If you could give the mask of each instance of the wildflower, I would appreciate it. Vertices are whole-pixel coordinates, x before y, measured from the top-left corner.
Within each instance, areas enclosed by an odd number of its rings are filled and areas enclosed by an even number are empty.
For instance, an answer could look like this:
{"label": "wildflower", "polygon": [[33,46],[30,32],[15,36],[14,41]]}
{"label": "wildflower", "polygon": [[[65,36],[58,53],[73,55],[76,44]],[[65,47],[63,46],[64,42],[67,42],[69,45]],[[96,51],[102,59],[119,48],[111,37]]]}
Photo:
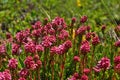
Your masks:
{"label": "wildflower", "polygon": [[98,67],[98,66],[94,66],[96,67],[93,67],[93,70],[96,72],[100,72],[101,68]]}
{"label": "wildflower", "polygon": [[[3,74],[5,78],[5,80],[12,80],[12,78],[9,70],[5,70],[3,73]],[[1,80],[1,79],[0,78],[0,80]]]}
{"label": "wildflower", "polygon": [[48,30],[48,33],[51,35],[55,35],[55,30],[52,28]]}
{"label": "wildflower", "polygon": [[76,35],[80,35],[84,34],[86,30],[86,26],[82,26],[78,28],[76,32]]}
{"label": "wildflower", "polygon": [[87,74],[86,75],[90,73],[90,69],[86,68],[83,70],[83,73]]}
{"label": "wildflower", "polygon": [[80,80],[88,80],[88,76],[84,74],[82,75]]}
{"label": "wildflower", "polygon": [[36,63],[36,68],[39,68],[43,65],[42,64],[41,60],[37,60]]}
{"label": "wildflower", "polygon": [[87,31],[89,32],[91,28],[90,26],[87,26]]}
{"label": "wildflower", "polygon": [[57,17],[55,19],[54,18],[52,22],[52,26],[55,30],[59,31],[66,28],[67,27],[65,22],[63,18]]}
{"label": "wildflower", "polygon": [[24,47],[26,52],[29,53],[29,52],[32,53],[36,53],[36,45],[31,41],[32,42],[25,43]]}
{"label": "wildflower", "polygon": [[81,46],[80,49],[83,55],[84,53],[84,55],[87,54],[89,51],[90,53],[90,43],[86,40],[87,41],[83,41]]}
{"label": "wildflower", "polygon": [[15,59],[13,58],[9,60],[8,66],[10,69],[14,69],[17,68],[18,63],[17,59]]}
{"label": "wildflower", "polygon": [[36,65],[32,57],[30,56],[29,56],[25,59],[24,63],[27,69],[32,69],[33,71],[36,67]]}
{"label": "wildflower", "polygon": [[44,47],[43,46],[39,44],[40,45],[36,45],[36,49],[38,53],[39,52],[44,51]]}
{"label": "wildflower", "polygon": [[36,29],[32,31],[32,35],[36,37],[37,38],[41,36],[42,30],[43,29]]}
{"label": "wildflower", "polygon": [[44,18],[44,22],[43,22],[45,26],[48,22],[48,18]]}
{"label": "wildflower", "polygon": [[79,74],[76,72],[72,75],[77,79],[79,78]]}
{"label": "wildflower", "polygon": [[0,73],[0,80],[5,80],[4,74],[1,72]]}
{"label": "wildflower", "polygon": [[59,39],[64,40],[68,38],[69,34],[66,30],[61,30],[59,35],[58,36]]}
{"label": "wildflower", "polygon": [[42,22],[39,21],[35,22],[34,26],[35,24],[35,28],[37,28],[37,29],[41,27],[41,23]]}
{"label": "wildflower", "polygon": [[120,73],[120,63],[115,66],[115,71],[118,73]]}
{"label": "wildflower", "polygon": [[81,23],[85,23],[87,20],[87,16],[82,16],[80,20]]}
{"label": "wildflower", "polygon": [[72,42],[69,40],[68,40],[64,42],[64,45],[67,50],[72,47]]}
{"label": "wildflower", "polygon": [[99,37],[95,36],[94,38],[93,36],[92,43],[94,45],[98,45],[96,44],[100,43]]}
{"label": "wildflower", "polygon": [[80,0],[77,0],[77,6],[80,7],[81,5],[81,4]]}
{"label": "wildflower", "polygon": [[26,78],[29,74],[29,73],[28,69],[24,68],[20,70],[19,75],[21,77],[22,77]]}
{"label": "wildflower", "polygon": [[4,55],[6,53],[6,49],[4,44],[3,44],[1,45],[0,46],[0,55]]}
{"label": "wildflower", "polygon": [[56,52],[60,49],[58,47],[55,46],[51,47],[50,52],[52,54],[58,53]]}
{"label": "wildflower", "polygon": [[27,42],[27,38],[30,34],[30,29],[26,29],[26,30],[21,31],[16,34],[16,38],[17,42],[22,43],[26,43]]}
{"label": "wildflower", "polygon": [[51,46],[52,45],[52,41],[51,43],[50,41],[46,39],[47,40],[42,41],[42,45],[47,48]]}
{"label": "wildflower", "polygon": [[17,55],[20,54],[20,46],[18,44],[14,43],[12,45],[12,53],[13,55]]}
{"label": "wildflower", "polygon": [[101,31],[102,30],[103,32],[106,28],[106,25],[102,25]]}
{"label": "wildflower", "polygon": [[71,22],[71,26],[73,26],[76,21],[76,19],[77,18],[73,17]]}
{"label": "wildflower", "polygon": [[70,79],[69,77],[68,80],[77,80],[73,75]]}
{"label": "wildflower", "polygon": [[12,35],[10,33],[6,33],[6,39],[11,39],[12,37]]}
{"label": "wildflower", "polygon": [[25,78],[21,77],[17,80],[27,80]]}
{"label": "wildflower", "polygon": [[116,56],[114,59],[114,63],[115,65],[120,63],[120,56]]}
{"label": "wildflower", "polygon": [[77,62],[81,61],[80,60],[80,57],[78,56],[74,56],[73,60]]}
{"label": "wildflower", "polygon": [[91,38],[91,33],[90,32],[85,35],[86,40],[90,40]]}
{"label": "wildflower", "polygon": [[110,68],[110,59],[106,57],[104,57],[99,61],[98,62],[98,63],[96,67],[94,67],[94,70],[101,71],[99,70],[104,69],[105,70]]}
{"label": "wildflower", "polygon": [[120,47],[120,40],[119,40],[114,43],[115,47]]}

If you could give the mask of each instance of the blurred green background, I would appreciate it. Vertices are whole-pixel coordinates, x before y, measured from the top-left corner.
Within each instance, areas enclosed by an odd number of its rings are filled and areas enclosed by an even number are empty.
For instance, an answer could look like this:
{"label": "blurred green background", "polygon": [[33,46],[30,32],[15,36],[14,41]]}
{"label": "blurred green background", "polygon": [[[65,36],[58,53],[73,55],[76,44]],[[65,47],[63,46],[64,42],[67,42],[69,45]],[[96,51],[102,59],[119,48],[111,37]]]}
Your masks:
{"label": "blurred green background", "polygon": [[43,18],[48,18],[49,20],[50,21],[57,16],[63,17],[66,21],[68,23],[70,23],[72,17],[75,17],[79,20],[82,15],[87,15],[88,17],[88,24],[89,24],[93,27],[98,27],[104,24],[112,26],[117,26],[115,25],[120,24],[120,0],[0,0],[0,28],[1,28],[0,32],[0,36],[1,36],[3,32],[8,31],[12,33],[13,35],[18,31],[27,27],[30,27],[35,21],[40,20],[41,22],[45,19]]}

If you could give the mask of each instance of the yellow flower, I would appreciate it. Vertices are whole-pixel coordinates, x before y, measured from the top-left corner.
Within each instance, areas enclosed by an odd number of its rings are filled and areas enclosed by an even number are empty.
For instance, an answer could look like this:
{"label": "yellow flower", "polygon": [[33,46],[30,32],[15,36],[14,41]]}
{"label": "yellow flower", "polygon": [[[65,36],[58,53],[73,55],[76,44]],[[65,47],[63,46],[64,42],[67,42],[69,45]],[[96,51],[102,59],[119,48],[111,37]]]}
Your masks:
{"label": "yellow flower", "polygon": [[84,34],[82,37],[82,41],[85,41],[86,39]]}
{"label": "yellow flower", "polygon": [[80,7],[81,5],[81,1],[79,0],[77,0],[77,6]]}
{"label": "yellow flower", "polygon": [[75,29],[73,29],[73,31],[72,38],[75,39]]}

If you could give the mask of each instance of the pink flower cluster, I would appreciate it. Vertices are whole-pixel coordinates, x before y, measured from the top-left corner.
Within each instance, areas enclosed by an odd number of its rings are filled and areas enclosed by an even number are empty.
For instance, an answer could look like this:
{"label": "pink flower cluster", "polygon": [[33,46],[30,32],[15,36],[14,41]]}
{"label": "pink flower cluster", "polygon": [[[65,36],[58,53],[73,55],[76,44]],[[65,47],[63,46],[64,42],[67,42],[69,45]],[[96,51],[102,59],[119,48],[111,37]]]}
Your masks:
{"label": "pink flower cluster", "polygon": [[120,73],[120,56],[116,56],[114,59],[114,68],[116,72]]}
{"label": "pink flower cluster", "polygon": [[4,44],[3,44],[1,45],[0,46],[0,55],[4,55],[6,53],[6,49]]}
{"label": "pink flower cluster", "polygon": [[25,43],[28,42],[27,38],[30,34],[30,29],[26,29],[26,30],[21,31],[16,34],[16,38],[17,42],[21,43]]}
{"label": "pink flower cluster", "polygon": [[120,47],[120,40],[119,40],[114,43],[114,44],[116,47]]}
{"label": "pink flower cluster", "polygon": [[86,40],[82,42],[80,48],[81,53],[84,55],[86,55],[89,51],[90,53],[90,43]]}
{"label": "pink flower cluster", "polygon": [[9,70],[5,70],[4,72],[0,72],[0,80],[12,80],[12,78]]}
{"label": "pink flower cluster", "polygon": [[62,44],[58,46],[59,47],[54,46],[50,49],[50,53],[54,54],[55,53],[59,54],[63,54],[68,51],[68,49],[72,47],[72,42],[69,40],[66,41]]}
{"label": "pink flower cluster", "polygon": [[12,46],[12,54],[15,55],[19,55],[21,51],[20,47],[21,46],[15,43],[13,43]]}
{"label": "pink flower cluster", "polygon": [[25,59],[24,63],[26,68],[29,69],[33,70],[37,68],[40,68],[42,64],[42,63],[39,59],[35,60],[30,56],[29,56]]}
{"label": "pink flower cluster", "polygon": [[99,72],[101,69],[106,70],[110,68],[110,59],[106,57],[104,57],[99,61],[98,62],[97,66],[96,66],[93,68],[95,72]]}
{"label": "pink flower cluster", "polygon": [[18,63],[17,59],[13,58],[9,60],[8,67],[11,69],[16,69],[18,65]]}
{"label": "pink flower cluster", "polygon": [[96,36],[92,38],[92,44],[95,45],[99,44],[100,42],[99,38],[100,37]]}
{"label": "pink flower cluster", "polygon": [[87,26],[83,26],[79,27],[76,31],[76,35],[83,35],[85,32],[87,28],[85,27]]}

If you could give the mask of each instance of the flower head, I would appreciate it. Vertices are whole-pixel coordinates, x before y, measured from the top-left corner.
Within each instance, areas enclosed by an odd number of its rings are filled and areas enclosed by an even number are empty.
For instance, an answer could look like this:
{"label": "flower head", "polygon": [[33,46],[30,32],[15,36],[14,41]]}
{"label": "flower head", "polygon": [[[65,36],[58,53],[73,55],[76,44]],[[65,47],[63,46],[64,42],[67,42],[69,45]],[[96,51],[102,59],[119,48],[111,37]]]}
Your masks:
{"label": "flower head", "polygon": [[84,55],[87,54],[89,51],[90,53],[90,43],[86,40],[87,41],[83,41],[81,46],[80,49],[83,55],[84,53]]}
{"label": "flower head", "polygon": [[8,66],[10,69],[14,69],[17,68],[18,63],[17,59],[15,59],[13,58],[9,60]]}

